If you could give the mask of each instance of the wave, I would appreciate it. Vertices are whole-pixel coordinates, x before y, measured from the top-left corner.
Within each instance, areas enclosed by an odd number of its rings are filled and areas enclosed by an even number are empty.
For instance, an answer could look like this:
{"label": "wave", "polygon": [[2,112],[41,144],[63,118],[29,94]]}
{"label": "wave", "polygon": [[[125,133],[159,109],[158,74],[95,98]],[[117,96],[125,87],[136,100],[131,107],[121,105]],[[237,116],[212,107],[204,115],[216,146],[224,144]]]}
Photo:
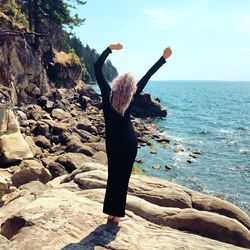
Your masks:
{"label": "wave", "polygon": [[249,128],[241,127],[237,127],[234,129],[241,131],[249,131],[250,129]]}
{"label": "wave", "polygon": [[239,149],[239,152],[243,154],[250,154],[250,149]]}

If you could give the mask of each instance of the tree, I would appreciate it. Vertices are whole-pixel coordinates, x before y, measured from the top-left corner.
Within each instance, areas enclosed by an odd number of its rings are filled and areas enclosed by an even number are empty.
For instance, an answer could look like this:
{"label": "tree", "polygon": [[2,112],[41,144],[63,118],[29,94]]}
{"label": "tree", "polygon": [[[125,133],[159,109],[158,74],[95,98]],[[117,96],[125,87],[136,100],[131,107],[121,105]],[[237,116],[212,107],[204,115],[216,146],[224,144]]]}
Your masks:
{"label": "tree", "polygon": [[[91,49],[88,44],[84,46],[79,38],[76,38],[75,36],[71,38],[70,39],[69,43],[72,48],[73,48],[75,52],[79,57],[81,61],[85,66],[89,74],[89,75],[86,76],[90,78],[88,79],[83,79],[86,81],[95,81],[95,75],[93,66],[96,60],[98,59],[99,55],[96,51],[95,49]],[[118,73],[116,69],[112,64],[110,60],[107,60],[103,67],[103,71],[104,75],[107,80],[107,81],[111,81]]]}
{"label": "tree", "polygon": [[[82,5],[86,3],[85,1],[77,0],[24,0],[20,0],[20,2],[22,9],[27,15],[29,19],[29,28],[36,33],[42,33],[46,34],[45,39],[49,44],[52,44],[57,47],[60,47],[60,41],[65,39],[65,28],[68,27],[72,28],[80,25],[86,20],[81,18],[76,14],[71,16],[70,9],[72,8],[76,8],[76,5],[80,4]],[[38,48],[39,46],[39,39],[37,34],[36,36],[35,43],[35,47]]]}

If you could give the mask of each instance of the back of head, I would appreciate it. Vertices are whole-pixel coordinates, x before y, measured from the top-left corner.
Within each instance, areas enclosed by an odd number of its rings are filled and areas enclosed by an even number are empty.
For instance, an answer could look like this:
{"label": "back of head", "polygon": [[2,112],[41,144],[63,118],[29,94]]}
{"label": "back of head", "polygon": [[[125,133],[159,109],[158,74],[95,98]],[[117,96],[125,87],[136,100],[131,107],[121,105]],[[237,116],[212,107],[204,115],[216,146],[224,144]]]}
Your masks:
{"label": "back of head", "polygon": [[115,78],[112,82],[112,90],[110,94],[110,101],[114,110],[123,116],[129,105],[132,100],[133,96],[136,92],[137,88],[134,77],[129,73],[125,73]]}

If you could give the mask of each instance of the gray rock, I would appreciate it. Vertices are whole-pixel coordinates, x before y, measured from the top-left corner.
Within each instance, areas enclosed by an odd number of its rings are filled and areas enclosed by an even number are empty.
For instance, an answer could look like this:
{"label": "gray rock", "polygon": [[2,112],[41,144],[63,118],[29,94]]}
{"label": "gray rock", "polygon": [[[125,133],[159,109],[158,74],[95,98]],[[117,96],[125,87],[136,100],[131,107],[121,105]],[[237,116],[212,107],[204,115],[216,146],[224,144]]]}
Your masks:
{"label": "gray rock", "polygon": [[34,180],[38,180],[43,183],[44,183],[48,182],[51,178],[52,177],[48,170],[44,168],[42,164],[34,160],[25,160],[19,165],[20,169],[16,171],[15,172],[12,176],[11,179],[13,185],[17,187],[18,187],[21,185]]}

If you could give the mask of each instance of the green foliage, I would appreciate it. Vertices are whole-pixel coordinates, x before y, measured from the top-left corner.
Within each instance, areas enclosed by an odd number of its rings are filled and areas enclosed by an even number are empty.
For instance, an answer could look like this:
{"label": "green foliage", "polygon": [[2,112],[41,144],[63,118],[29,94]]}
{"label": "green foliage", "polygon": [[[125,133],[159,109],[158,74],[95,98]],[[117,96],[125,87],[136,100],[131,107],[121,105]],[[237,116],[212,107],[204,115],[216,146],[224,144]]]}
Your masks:
{"label": "green foliage", "polygon": [[[86,75],[87,78],[84,79],[86,82],[95,81],[95,75],[93,66],[99,56],[95,49],[91,49],[88,45],[84,46],[80,40],[80,39],[75,37],[70,38],[69,43],[72,48],[74,48],[75,53],[79,56],[83,64],[85,65],[89,75]],[[113,78],[117,76],[118,73],[116,69],[112,64],[110,60],[107,60],[103,67],[103,72],[104,76],[107,81],[112,81]]]}
{"label": "green foliage", "polygon": [[22,12],[21,6],[15,1],[17,0],[10,0],[6,1],[0,1],[0,11],[1,11],[13,20],[16,26],[23,27],[28,27],[28,19],[26,14]]}
{"label": "green foliage", "polygon": [[68,54],[70,56],[71,60],[71,62],[75,64],[82,65],[82,64],[79,57],[78,56],[75,52],[73,48],[71,48]]}
{"label": "green foliage", "polygon": [[[84,18],[80,18],[77,14],[73,15],[70,13],[71,9],[77,9],[78,5],[84,5],[87,1],[79,0],[4,0],[0,0],[0,10],[17,22],[21,23],[31,31],[42,34],[42,43],[40,37],[36,34],[34,44],[34,48],[38,49],[39,47],[46,53],[53,47],[60,51],[64,51],[68,53],[71,58],[73,63],[81,64],[83,71],[83,81],[88,82],[95,81],[95,75],[93,66],[99,56],[95,49],[90,48],[88,45],[84,46],[80,40],[67,31],[73,27],[81,25],[85,20]],[[118,73],[116,69],[112,64],[110,60],[107,60],[103,67],[103,72],[107,81],[111,81]],[[45,63],[46,65],[46,58]]]}

